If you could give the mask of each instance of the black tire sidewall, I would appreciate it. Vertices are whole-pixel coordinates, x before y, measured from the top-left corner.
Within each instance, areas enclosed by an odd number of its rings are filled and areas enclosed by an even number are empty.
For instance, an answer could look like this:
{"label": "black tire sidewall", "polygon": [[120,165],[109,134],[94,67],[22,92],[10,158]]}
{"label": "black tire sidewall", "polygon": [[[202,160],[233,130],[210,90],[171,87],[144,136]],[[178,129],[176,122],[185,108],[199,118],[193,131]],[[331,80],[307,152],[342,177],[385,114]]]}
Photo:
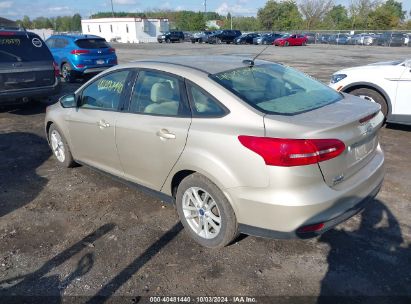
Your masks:
{"label": "black tire sidewall", "polygon": [[69,63],[64,63],[62,66],[62,70],[67,69],[67,73],[65,77],[63,74],[63,78],[65,81],[70,83],[74,81],[74,78],[73,71]]}
{"label": "black tire sidewall", "polygon": [[[196,242],[205,247],[212,248],[220,248],[225,246],[231,242],[238,234],[238,226],[235,214],[230,204],[225,196],[217,186],[204,176],[197,173],[195,173],[185,178],[180,184],[177,190],[176,199],[176,208],[180,219],[187,232]],[[218,236],[212,239],[205,239],[197,235],[192,229],[185,218],[182,207],[182,200],[184,192],[191,187],[200,187],[209,193],[215,201],[220,212],[221,222],[221,228]]]}
{"label": "black tire sidewall", "polygon": [[358,88],[360,89],[356,89],[350,92],[350,94],[357,96],[361,95],[370,97],[381,106],[381,111],[384,115],[386,117],[388,113],[388,106],[386,101],[382,95],[378,92],[372,89],[364,88]]}

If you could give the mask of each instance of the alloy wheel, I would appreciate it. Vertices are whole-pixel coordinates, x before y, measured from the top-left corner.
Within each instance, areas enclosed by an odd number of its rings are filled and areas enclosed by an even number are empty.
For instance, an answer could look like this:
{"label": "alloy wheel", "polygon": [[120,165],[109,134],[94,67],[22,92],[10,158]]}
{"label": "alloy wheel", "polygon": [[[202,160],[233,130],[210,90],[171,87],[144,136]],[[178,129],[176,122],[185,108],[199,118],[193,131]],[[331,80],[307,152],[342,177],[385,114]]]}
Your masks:
{"label": "alloy wheel", "polygon": [[182,206],[184,216],[191,229],[199,236],[206,239],[213,239],[220,233],[222,219],[220,211],[214,199],[208,192],[201,188],[197,187],[190,187],[183,193]]}

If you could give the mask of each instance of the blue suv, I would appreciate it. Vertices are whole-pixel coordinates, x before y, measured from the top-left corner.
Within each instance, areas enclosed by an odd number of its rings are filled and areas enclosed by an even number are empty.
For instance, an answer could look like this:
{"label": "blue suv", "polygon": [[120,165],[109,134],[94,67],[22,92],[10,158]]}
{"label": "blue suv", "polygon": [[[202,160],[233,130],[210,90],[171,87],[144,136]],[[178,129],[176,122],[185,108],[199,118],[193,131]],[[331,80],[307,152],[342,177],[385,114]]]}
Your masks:
{"label": "blue suv", "polygon": [[60,68],[63,78],[68,82],[72,82],[78,77],[92,74],[96,74],[108,68],[117,64],[117,57],[114,49],[108,44],[104,38],[92,35],[72,35],[66,34],[64,35],[54,35],[47,39],[46,43],[53,55],[54,59]]}

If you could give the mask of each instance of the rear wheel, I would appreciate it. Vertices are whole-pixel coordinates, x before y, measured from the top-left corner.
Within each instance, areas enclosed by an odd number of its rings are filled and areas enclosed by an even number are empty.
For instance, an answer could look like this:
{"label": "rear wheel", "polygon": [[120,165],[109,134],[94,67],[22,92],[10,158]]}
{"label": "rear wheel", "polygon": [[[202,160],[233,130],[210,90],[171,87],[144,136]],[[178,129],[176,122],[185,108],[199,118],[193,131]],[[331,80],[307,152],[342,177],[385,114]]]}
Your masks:
{"label": "rear wheel", "polygon": [[289,42],[287,40],[284,45],[284,46],[288,47],[289,46]]}
{"label": "rear wheel", "polygon": [[380,93],[375,90],[367,88],[361,88],[350,91],[349,93],[356,96],[360,97],[364,99],[378,103],[381,107],[381,111],[384,115],[384,117],[386,117],[388,113],[388,107],[387,103],[385,99]]}
{"label": "rear wheel", "polygon": [[52,149],[53,153],[60,164],[65,167],[72,167],[76,164],[74,160],[73,159],[70,149],[62,133],[57,128],[53,123],[50,127],[49,132],[49,142]]}
{"label": "rear wheel", "polygon": [[234,211],[227,199],[220,189],[208,179],[200,174],[194,173],[183,180],[178,187],[176,198],[176,205],[178,214],[183,225],[192,238],[197,242],[203,246],[211,248],[217,248],[226,246],[238,236],[238,225]]}
{"label": "rear wheel", "polygon": [[74,73],[69,63],[64,63],[61,70],[62,76],[65,81],[70,83],[75,81]]}
{"label": "rear wheel", "polygon": [[170,43],[171,41],[168,37],[165,41],[166,43]]}

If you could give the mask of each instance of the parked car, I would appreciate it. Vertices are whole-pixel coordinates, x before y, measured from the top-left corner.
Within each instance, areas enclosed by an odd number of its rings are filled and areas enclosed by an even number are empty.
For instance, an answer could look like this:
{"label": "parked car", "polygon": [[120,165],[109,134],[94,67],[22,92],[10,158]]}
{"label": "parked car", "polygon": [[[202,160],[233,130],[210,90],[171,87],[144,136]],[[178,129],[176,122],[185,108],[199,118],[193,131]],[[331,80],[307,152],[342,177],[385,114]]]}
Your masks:
{"label": "parked car", "polygon": [[404,45],[411,46],[410,44],[411,44],[410,40],[411,36],[411,33],[406,33],[408,34],[404,34]]}
{"label": "parked car", "polygon": [[348,43],[349,37],[348,35],[344,34],[337,34],[329,37],[329,43],[331,44],[335,44],[339,45],[343,44],[344,45]]}
{"label": "parked car", "polygon": [[284,65],[237,56],[183,56],[137,61],[107,70],[48,108],[45,117],[45,131],[52,150],[59,164],[69,167],[77,163],[88,165],[158,195],[162,200],[175,203],[178,215],[188,234],[196,241],[205,247],[219,247],[229,244],[240,232],[260,236],[286,238],[304,238],[318,235],[350,217],[363,208],[379,192],[384,174],[383,166],[384,158],[377,137],[384,117],[375,103],[362,101],[358,97],[339,93],[306,75]]}
{"label": "parked car", "polygon": [[97,74],[104,70],[117,64],[117,57],[115,51],[104,38],[94,35],[72,34],[64,34],[60,35],[54,35],[47,39],[46,43],[53,55],[54,59],[61,71],[62,76],[66,82],[73,82],[76,78],[84,76]]}
{"label": "parked car", "polygon": [[266,45],[270,44],[271,45],[274,41],[275,40],[283,36],[282,34],[274,33],[264,33],[266,34],[261,34],[261,35],[254,38],[253,40],[253,44],[261,44]]}
{"label": "parked car", "polygon": [[344,69],[334,73],[331,79],[330,86],[339,91],[352,94],[374,102],[381,105],[381,110],[386,118],[387,122],[406,124],[411,125],[411,91],[410,87],[411,79],[411,58],[406,60],[383,62],[352,68]]}
{"label": "parked car", "polygon": [[294,34],[290,35],[284,35],[283,37],[276,39],[273,43],[273,45],[278,46],[298,46],[307,45],[307,39],[304,35],[298,34]]}
{"label": "parked car", "polygon": [[42,39],[36,34],[20,29],[17,26],[12,29],[0,29],[0,105],[24,103],[36,98],[47,98],[58,93],[60,89],[59,72],[58,66],[54,62],[52,54]]}
{"label": "parked car", "polygon": [[307,37],[307,44],[313,44],[317,43],[317,34],[315,33],[309,32],[307,33],[303,33],[304,36]]}
{"label": "parked car", "polygon": [[185,38],[184,33],[181,31],[171,31],[160,35],[158,35],[157,40],[160,43],[164,42],[168,43],[177,42],[184,42]]}
{"label": "parked car", "polygon": [[202,31],[204,32],[200,32],[194,33],[192,39],[191,37],[191,42],[194,43],[198,42],[199,43],[207,43],[208,41],[208,37],[214,33],[214,31]]}
{"label": "parked car", "polygon": [[388,46],[403,46],[405,41],[404,35],[402,33],[394,32],[385,32],[383,33],[377,37],[376,42],[377,45]]}
{"label": "parked car", "polygon": [[329,42],[330,36],[332,35],[326,34],[321,34],[318,39],[318,42],[322,44],[328,44]]}
{"label": "parked car", "polygon": [[193,37],[193,33],[189,32],[183,32],[184,37],[184,41],[187,42],[191,42]]}
{"label": "parked car", "polygon": [[240,36],[236,38],[235,37],[234,43],[237,44],[253,44],[253,39],[260,36],[259,34],[255,33],[246,33],[248,34],[243,34]]}
{"label": "parked car", "polygon": [[213,44],[225,43],[229,44],[234,42],[237,37],[241,36],[241,31],[237,30],[218,30],[220,31],[216,31],[211,35],[209,35],[208,39],[208,43]]}

